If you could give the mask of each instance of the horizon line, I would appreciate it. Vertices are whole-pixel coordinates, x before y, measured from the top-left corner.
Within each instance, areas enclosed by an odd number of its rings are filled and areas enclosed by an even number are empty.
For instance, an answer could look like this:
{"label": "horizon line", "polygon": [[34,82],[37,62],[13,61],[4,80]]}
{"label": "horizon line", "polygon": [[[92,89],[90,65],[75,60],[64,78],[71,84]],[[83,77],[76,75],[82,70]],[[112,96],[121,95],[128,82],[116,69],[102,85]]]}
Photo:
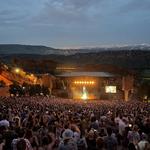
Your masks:
{"label": "horizon line", "polygon": [[111,44],[107,45],[109,44],[98,45],[92,46],[94,45],[90,46],[69,46],[63,47],[65,46],[60,47],[50,46],[43,44],[35,45],[37,44],[29,44],[19,43],[21,44],[17,43],[0,43],[0,45],[18,45],[22,46],[20,45],[25,46],[41,46],[49,48],[58,49],[66,50],[69,49],[67,50],[71,49],[69,50],[74,49],[90,49],[94,48],[92,49],[97,48],[110,48],[121,47],[132,46],[130,47],[135,46],[150,46],[150,43],[142,43],[128,44]]}

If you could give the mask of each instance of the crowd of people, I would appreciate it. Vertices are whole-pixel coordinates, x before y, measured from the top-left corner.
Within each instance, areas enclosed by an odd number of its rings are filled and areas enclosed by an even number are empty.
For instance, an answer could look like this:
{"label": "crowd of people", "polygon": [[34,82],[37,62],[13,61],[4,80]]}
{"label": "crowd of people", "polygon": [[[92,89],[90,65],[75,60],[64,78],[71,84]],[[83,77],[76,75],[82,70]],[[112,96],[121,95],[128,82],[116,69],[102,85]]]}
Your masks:
{"label": "crowd of people", "polygon": [[0,98],[0,150],[69,150],[150,150],[150,104],[142,102],[136,101],[125,102],[121,101],[108,101],[102,100],[92,101],[87,101],[67,99],[55,98],[41,97],[20,97]]}

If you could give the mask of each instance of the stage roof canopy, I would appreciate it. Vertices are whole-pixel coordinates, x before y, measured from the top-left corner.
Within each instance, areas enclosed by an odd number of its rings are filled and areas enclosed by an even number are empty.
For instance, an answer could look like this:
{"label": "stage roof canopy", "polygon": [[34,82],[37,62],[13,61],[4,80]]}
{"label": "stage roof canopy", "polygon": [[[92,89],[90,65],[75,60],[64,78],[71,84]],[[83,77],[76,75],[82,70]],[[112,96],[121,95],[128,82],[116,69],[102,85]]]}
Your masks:
{"label": "stage roof canopy", "polygon": [[78,77],[82,76],[95,77],[113,77],[116,75],[106,72],[66,72],[62,73],[56,76],[61,77]]}

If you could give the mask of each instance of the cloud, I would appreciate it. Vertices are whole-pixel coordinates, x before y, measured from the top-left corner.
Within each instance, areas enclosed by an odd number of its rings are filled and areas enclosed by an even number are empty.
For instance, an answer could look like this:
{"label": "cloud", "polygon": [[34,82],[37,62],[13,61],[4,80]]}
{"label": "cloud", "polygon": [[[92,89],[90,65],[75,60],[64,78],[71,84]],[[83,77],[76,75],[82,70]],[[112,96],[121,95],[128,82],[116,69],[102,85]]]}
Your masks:
{"label": "cloud", "polygon": [[42,12],[35,17],[34,16],[35,22],[42,24],[41,23],[41,19],[44,25],[49,23],[52,24],[61,24],[61,25],[65,24],[65,25],[69,24],[73,24],[77,25],[79,22],[80,26],[81,24],[85,24],[91,21],[98,12],[99,14],[100,9],[100,5],[103,0],[50,0],[45,3],[45,7],[40,11]]}
{"label": "cloud", "polygon": [[150,13],[149,9],[150,11],[150,1],[148,0],[131,0],[130,2],[129,0],[127,4],[123,6],[119,9],[121,13],[128,13],[137,12],[137,11],[142,13],[146,11],[149,13]]}
{"label": "cloud", "polygon": [[67,0],[15,0],[9,0],[5,1],[2,1],[0,7],[0,16],[1,24],[7,23],[11,25],[11,23],[17,23],[21,25],[23,25],[20,23],[29,24],[29,22],[31,26],[54,26],[86,26],[90,25],[89,26],[96,24],[100,24],[104,22],[109,22],[109,20],[118,19],[122,17],[122,15],[127,14],[129,18],[132,17],[132,12],[147,11],[146,13],[142,13],[144,17],[144,15],[149,15],[150,4],[150,0],[125,0],[127,1],[121,0]]}
{"label": "cloud", "polygon": [[[34,42],[34,44],[42,42],[43,43],[49,43],[51,40],[56,46],[57,43],[65,45],[76,43],[81,45],[86,43],[90,44],[107,43],[123,41],[135,41],[141,39],[141,41],[149,41],[148,37],[150,32],[149,28],[150,24],[150,0],[5,0],[1,1],[0,10],[0,37],[1,41],[26,41],[28,45],[28,43]],[[137,34],[142,35],[137,37]]]}
{"label": "cloud", "polygon": [[0,16],[1,24],[10,23],[10,25],[14,23],[15,23],[19,22],[17,23],[19,24],[23,22],[25,22],[23,23],[30,21],[28,22],[32,21],[30,20],[34,15],[38,15],[37,14],[40,10],[44,4],[44,2],[47,0],[43,0],[41,4],[41,1],[39,0],[12,0],[14,1],[10,0],[6,0],[8,1],[1,1],[0,10]]}

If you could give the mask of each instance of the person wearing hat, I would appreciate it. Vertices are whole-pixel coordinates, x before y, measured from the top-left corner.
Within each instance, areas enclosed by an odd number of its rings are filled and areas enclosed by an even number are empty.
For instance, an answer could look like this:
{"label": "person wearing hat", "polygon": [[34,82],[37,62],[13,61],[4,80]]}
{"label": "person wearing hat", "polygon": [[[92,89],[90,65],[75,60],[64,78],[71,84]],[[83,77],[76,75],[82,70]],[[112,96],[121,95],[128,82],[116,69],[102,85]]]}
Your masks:
{"label": "person wearing hat", "polygon": [[65,130],[62,135],[62,137],[63,137],[61,142],[60,142],[58,150],[77,150],[77,148],[78,150],[77,145],[73,138],[73,131],[69,129],[65,129]]}
{"label": "person wearing hat", "polygon": [[2,119],[0,119],[0,126],[4,126],[8,128],[9,126],[10,128],[10,124],[8,120],[7,119],[6,114],[5,116],[4,114]]}

